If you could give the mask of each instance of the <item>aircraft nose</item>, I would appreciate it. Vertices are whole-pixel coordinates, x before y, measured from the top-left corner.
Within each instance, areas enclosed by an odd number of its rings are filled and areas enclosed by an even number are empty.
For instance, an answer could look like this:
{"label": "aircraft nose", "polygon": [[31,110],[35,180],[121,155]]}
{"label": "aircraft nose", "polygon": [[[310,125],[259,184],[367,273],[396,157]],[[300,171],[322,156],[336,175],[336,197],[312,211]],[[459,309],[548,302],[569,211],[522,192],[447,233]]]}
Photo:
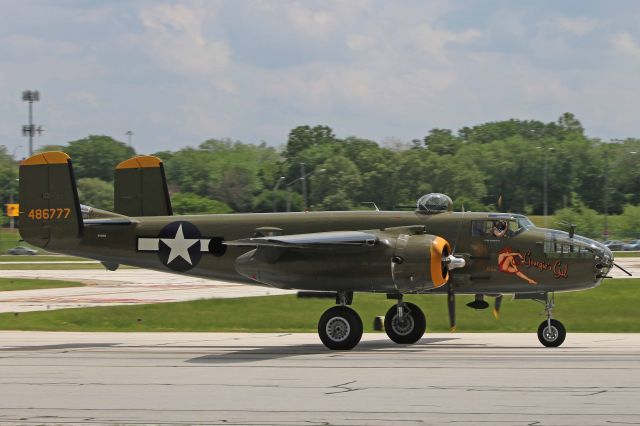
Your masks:
{"label": "aircraft nose", "polygon": [[602,275],[606,275],[613,265],[614,261],[614,257],[612,251],[607,247],[603,244],[594,240],[590,240],[592,246],[595,250],[595,268],[602,271]]}

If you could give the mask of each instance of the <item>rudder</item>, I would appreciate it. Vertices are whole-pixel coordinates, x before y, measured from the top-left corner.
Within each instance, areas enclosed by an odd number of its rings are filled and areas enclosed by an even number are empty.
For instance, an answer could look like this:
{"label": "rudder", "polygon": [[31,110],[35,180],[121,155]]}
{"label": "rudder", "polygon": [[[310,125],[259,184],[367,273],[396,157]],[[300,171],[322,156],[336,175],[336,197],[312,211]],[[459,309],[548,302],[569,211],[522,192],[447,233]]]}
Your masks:
{"label": "rudder", "polygon": [[67,246],[82,236],[83,224],[77,190],[70,157],[64,152],[53,151],[36,154],[22,161],[19,168],[19,175],[20,209],[19,216],[20,222],[19,231],[24,240],[36,246],[51,249]]}

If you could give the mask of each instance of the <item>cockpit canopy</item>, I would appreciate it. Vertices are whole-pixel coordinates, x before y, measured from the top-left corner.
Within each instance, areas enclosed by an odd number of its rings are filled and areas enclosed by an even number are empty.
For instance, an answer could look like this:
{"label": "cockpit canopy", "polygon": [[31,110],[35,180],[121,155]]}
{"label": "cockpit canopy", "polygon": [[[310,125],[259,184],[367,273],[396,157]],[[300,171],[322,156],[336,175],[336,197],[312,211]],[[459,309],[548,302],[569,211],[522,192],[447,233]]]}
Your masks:
{"label": "cockpit canopy", "polygon": [[420,213],[427,214],[436,214],[444,212],[451,212],[453,209],[453,203],[452,199],[448,196],[444,194],[440,193],[429,193],[419,198],[417,202],[417,207],[416,211]]}

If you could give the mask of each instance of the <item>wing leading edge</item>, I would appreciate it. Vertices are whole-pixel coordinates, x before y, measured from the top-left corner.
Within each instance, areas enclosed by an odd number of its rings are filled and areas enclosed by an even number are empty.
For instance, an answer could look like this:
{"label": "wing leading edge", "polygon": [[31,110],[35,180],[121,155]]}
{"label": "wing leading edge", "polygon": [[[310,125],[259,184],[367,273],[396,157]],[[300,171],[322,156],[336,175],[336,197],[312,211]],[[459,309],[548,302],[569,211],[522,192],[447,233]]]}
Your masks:
{"label": "wing leading edge", "polygon": [[243,239],[225,242],[226,245],[233,246],[264,247],[297,248],[317,248],[337,246],[372,246],[378,243],[378,236],[370,233],[359,231],[336,231],[332,232],[328,232],[261,237]]}

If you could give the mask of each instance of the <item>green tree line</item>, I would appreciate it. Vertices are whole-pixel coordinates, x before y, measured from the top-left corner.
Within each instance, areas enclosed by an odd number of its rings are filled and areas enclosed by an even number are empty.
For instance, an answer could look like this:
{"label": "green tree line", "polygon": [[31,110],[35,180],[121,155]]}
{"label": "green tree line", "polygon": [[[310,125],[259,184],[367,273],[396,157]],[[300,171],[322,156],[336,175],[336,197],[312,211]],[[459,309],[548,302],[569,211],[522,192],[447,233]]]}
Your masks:
{"label": "green tree line", "polygon": [[[373,202],[381,209],[411,209],[419,195],[429,192],[443,192],[452,197],[456,209],[500,211],[541,215],[544,211],[544,188],[546,179],[548,214],[558,213],[565,221],[580,222],[596,236],[602,233],[602,214],[630,216],[640,203],[640,139],[605,141],[588,137],[578,119],[572,113],[565,113],[555,122],[513,119],[464,127],[456,131],[449,129],[431,129],[423,138],[404,143],[394,141],[382,144],[354,136],[339,139],[328,125],[299,126],[291,130],[286,143],[279,147],[228,140],[209,139],[196,147],[152,153],[163,160],[176,213],[211,213],[248,212],[319,210],[346,210],[372,208],[365,203]],[[90,136],[58,146],[44,146],[41,150],[63,150],[72,157],[81,201],[100,208],[112,208],[113,191],[112,187],[113,169],[117,163],[136,154],[133,148],[108,136]],[[4,203],[8,202],[10,190],[17,199],[16,186],[17,166],[4,147],[0,147],[0,183]],[[629,237],[638,235],[632,221],[618,230]]]}

